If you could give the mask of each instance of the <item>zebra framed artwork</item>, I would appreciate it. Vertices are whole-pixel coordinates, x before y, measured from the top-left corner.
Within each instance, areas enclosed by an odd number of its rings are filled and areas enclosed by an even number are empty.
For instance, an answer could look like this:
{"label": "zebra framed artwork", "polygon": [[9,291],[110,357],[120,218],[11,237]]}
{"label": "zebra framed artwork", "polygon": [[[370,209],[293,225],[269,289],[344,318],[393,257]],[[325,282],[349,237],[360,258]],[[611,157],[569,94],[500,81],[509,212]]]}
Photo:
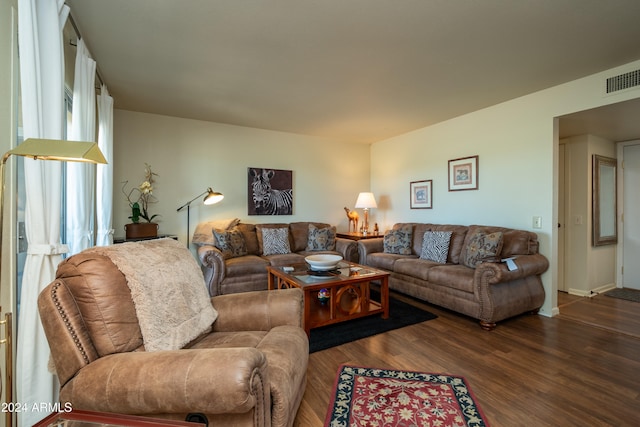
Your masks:
{"label": "zebra framed artwork", "polygon": [[285,170],[248,167],[248,215],[293,215],[293,208],[292,170]]}

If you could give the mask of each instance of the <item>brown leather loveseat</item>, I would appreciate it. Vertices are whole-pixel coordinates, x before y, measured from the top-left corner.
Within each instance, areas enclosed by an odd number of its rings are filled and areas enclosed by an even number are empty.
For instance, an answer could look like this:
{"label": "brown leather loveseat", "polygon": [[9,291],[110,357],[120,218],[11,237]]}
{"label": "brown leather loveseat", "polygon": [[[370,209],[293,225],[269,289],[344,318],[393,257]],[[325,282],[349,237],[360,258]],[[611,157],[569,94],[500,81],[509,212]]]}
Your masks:
{"label": "brown leather loveseat", "polygon": [[[184,420],[190,414],[202,414],[210,425],[259,426],[291,426],[304,393],[308,358],[308,339],[302,327],[302,292],[297,290],[250,292],[209,298],[198,263],[185,247],[169,238],[144,242],[134,242],[102,248],[93,248],[68,258],[59,265],[56,279],[39,295],[39,310],[61,386],[60,401],[72,403],[72,408]],[[144,308],[132,282],[144,282],[155,277],[165,278],[149,282],[153,292],[174,290],[178,292],[150,305],[151,317],[160,317],[160,328],[177,328],[175,349],[157,349],[174,330],[164,331],[154,340],[141,319]],[[182,309],[169,306],[174,296],[187,301],[186,309],[203,306],[208,316],[216,313],[212,326],[209,317],[198,317],[202,331],[183,345],[179,342],[184,331],[174,318]],[[183,277],[194,277],[194,286],[190,288]],[[194,329],[192,324],[187,330],[190,334]]]}

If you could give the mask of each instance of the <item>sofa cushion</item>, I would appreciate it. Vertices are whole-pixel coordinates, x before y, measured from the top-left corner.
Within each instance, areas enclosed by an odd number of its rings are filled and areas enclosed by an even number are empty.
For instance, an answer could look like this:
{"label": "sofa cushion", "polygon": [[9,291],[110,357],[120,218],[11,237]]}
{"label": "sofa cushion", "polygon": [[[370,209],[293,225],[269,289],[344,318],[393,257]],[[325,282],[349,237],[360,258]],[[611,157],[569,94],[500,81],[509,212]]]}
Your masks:
{"label": "sofa cushion", "polygon": [[482,262],[494,262],[499,261],[503,242],[503,232],[486,233],[480,230],[476,230],[468,240],[467,245],[463,248],[461,256],[461,263],[468,267],[474,268]]}
{"label": "sofa cushion", "polygon": [[267,260],[255,255],[248,255],[242,257],[232,258],[225,261],[225,277],[235,277],[260,273],[266,273],[266,267],[269,263]]}
{"label": "sofa cushion", "polygon": [[429,269],[429,282],[438,285],[460,290],[465,292],[474,293],[474,276],[475,270],[461,265],[448,265],[438,265],[434,266]]}
{"label": "sofa cushion", "polygon": [[501,258],[505,258],[518,255],[526,255],[538,253],[538,244],[537,235],[532,232],[521,230],[508,230],[503,231],[503,245],[501,254]]}
{"label": "sofa cushion", "polygon": [[279,228],[266,228],[262,229],[262,251],[263,255],[284,254],[290,253],[291,251],[289,239],[289,231],[288,227],[281,227]]}
{"label": "sofa cushion", "polygon": [[432,229],[434,231],[452,231],[452,235],[450,241],[449,249],[448,262],[456,264],[460,264],[460,256],[462,249],[464,245],[465,239],[468,232],[468,226],[456,225],[438,224],[440,225],[434,225]]}
{"label": "sofa cushion", "polygon": [[[452,233],[449,245],[449,251],[447,261],[448,263],[459,264],[460,262],[460,254],[465,242],[465,240],[469,227],[461,225],[441,224],[419,223],[414,224],[413,233],[413,253],[420,255],[422,250],[423,236],[426,231],[451,231]],[[402,224],[398,224],[393,226],[397,229],[397,225],[404,225]]]}
{"label": "sofa cushion", "polygon": [[216,242],[215,246],[222,252],[224,259],[232,258],[247,255],[248,252],[243,233],[238,228],[233,228],[233,229],[225,231],[213,229],[213,232]]}
{"label": "sofa cushion", "polygon": [[271,266],[290,266],[294,264],[304,264],[304,256],[300,254],[296,253],[289,253],[285,254],[275,254],[264,256]]}
{"label": "sofa cushion", "polygon": [[253,348],[257,347],[267,334],[267,331],[234,331],[232,332],[214,332],[206,335],[191,344],[188,348],[193,349],[218,348],[232,348],[249,347]]}
{"label": "sofa cushion", "polygon": [[[289,224],[285,223],[267,223],[263,224],[255,224],[256,235],[258,243],[258,255],[263,255],[264,246],[263,237],[263,230],[267,229],[276,228],[289,228]],[[289,244],[291,249],[295,248],[294,247],[293,240],[290,232],[289,234]]]}
{"label": "sofa cushion", "polygon": [[418,258],[414,255],[406,255],[392,254],[380,252],[369,254],[366,259],[366,265],[372,267],[389,271],[394,271],[394,265],[398,260],[403,259]]}
{"label": "sofa cushion", "polygon": [[293,222],[288,224],[290,231],[290,236],[291,246],[292,252],[298,252],[303,251],[307,248],[308,242],[309,225],[312,224],[318,228],[326,228],[331,226],[330,224],[318,222],[313,222],[305,221],[303,222]]}
{"label": "sofa cushion", "polygon": [[391,230],[386,233],[383,239],[383,249],[385,253],[391,254],[408,255],[412,254],[411,246],[412,240],[412,225],[407,225],[400,228]]}
{"label": "sofa cushion", "polygon": [[423,236],[423,240],[420,258],[423,259],[432,261],[443,264],[447,262],[449,250],[450,240],[452,235],[452,231],[426,231]]}
{"label": "sofa cushion", "polygon": [[247,253],[251,255],[260,255],[260,246],[258,241],[256,228],[255,224],[251,224],[239,223],[236,227],[243,235],[247,249]]}
{"label": "sofa cushion", "polygon": [[[433,231],[434,224],[426,224],[418,223],[413,225],[413,237],[412,235],[413,241],[413,245],[412,250],[414,254],[420,256],[422,252],[422,247],[424,240],[424,233],[428,231]],[[395,224],[393,228],[396,229],[399,224]]]}
{"label": "sofa cushion", "polygon": [[414,258],[402,258],[395,261],[393,268],[394,273],[398,273],[427,281],[429,280],[429,272],[432,267],[441,265],[441,264],[430,260]]}
{"label": "sofa cushion", "polygon": [[475,225],[469,225],[469,236],[479,232],[490,233],[499,232],[503,232],[503,246],[500,254],[500,258],[505,258],[513,256],[535,254],[539,252],[539,244],[537,234],[533,232],[497,226]]}
{"label": "sofa cushion", "polygon": [[215,246],[215,241],[212,231],[213,229],[224,230],[228,230],[236,226],[241,221],[237,218],[218,220],[200,223],[197,225],[191,241],[195,245],[201,246],[206,245]]}
{"label": "sofa cushion", "polygon": [[312,224],[308,224],[308,241],[305,250],[308,251],[325,251],[329,250],[331,251],[335,250],[336,244],[335,240],[336,234],[336,226],[319,228]]}

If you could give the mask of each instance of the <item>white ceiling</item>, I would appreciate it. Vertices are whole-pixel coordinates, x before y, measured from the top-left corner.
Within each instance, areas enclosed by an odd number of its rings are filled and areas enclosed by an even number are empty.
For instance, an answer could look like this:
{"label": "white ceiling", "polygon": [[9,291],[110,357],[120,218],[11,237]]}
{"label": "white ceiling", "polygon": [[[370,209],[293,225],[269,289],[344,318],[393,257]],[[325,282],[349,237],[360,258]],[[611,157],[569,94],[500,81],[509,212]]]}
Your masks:
{"label": "white ceiling", "polygon": [[66,0],[114,100],[116,108],[367,143],[381,140],[549,87],[640,59],[640,0],[198,0]]}

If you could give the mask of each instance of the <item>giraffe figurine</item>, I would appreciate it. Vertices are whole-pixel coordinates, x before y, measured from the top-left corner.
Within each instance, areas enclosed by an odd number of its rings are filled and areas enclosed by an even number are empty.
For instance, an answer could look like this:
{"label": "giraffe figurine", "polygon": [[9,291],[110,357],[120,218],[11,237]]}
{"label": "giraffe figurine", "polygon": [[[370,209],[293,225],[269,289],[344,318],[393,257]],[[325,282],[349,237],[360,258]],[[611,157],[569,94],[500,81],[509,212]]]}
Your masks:
{"label": "giraffe figurine", "polygon": [[359,217],[358,213],[354,210],[350,210],[346,207],[344,207],[344,209],[346,213],[349,220],[349,232],[351,232],[352,230],[351,225],[353,224],[353,232],[357,232],[358,230],[358,225]]}

